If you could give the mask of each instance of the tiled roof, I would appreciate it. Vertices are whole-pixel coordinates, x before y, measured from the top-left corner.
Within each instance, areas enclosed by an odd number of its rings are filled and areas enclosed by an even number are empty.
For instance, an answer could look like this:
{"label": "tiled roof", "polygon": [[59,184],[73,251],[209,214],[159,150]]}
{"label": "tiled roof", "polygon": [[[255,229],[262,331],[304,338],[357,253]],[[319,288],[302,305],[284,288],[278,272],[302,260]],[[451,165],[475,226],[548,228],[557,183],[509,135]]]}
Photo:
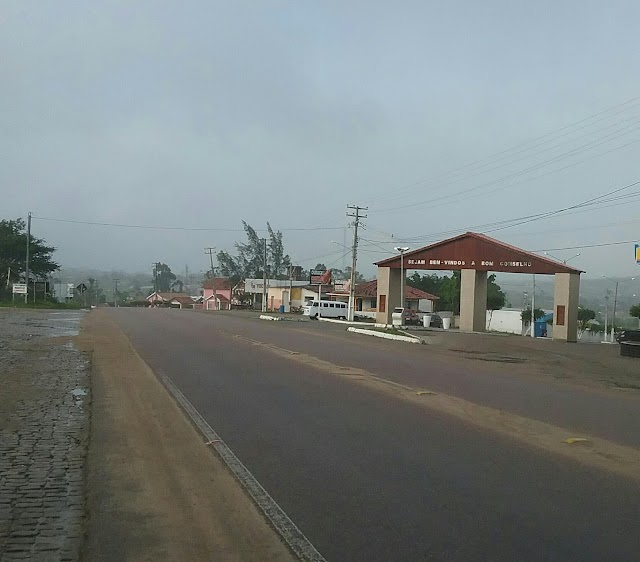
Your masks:
{"label": "tiled roof", "polygon": [[[224,295],[222,294],[217,294],[216,296],[218,300],[228,302],[229,299]],[[204,300],[213,300],[215,296],[211,295]]]}
{"label": "tiled roof", "polygon": [[429,293],[413,287],[406,285],[405,288],[405,298],[414,300],[412,299],[420,300],[424,299],[429,300],[439,300],[439,297],[436,296]]}
{"label": "tiled roof", "polygon": [[228,290],[232,288],[232,284],[230,279],[226,277],[217,277],[212,279],[210,278],[203,282],[203,289],[214,289],[214,281],[216,290]]}
{"label": "tiled roof", "polygon": [[171,298],[171,302],[177,302],[183,305],[186,304],[192,305],[194,302],[193,298],[189,296],[185,296],[179,295],[180,296],[175,296]]}
{"label": "tiled roof", "polygon": [[[377,298],[377,280],[357,284],[355,290],[356,297],[373,298]],[[430,300],[438,300],[439,297],[418,289],[406,285],[405,288],[405,298],[411,300],[419,300],[423,299]]]}
{"label": "tiled roof", "polygon": [[177,297],[189,297],[186,293],[182,293],[176,292],[177,293],[167,292],[156,292],[158,293],[153,293],[146,298],[149,299],[155,295],[155,298],[152,300],[158,300],[169,301]]}

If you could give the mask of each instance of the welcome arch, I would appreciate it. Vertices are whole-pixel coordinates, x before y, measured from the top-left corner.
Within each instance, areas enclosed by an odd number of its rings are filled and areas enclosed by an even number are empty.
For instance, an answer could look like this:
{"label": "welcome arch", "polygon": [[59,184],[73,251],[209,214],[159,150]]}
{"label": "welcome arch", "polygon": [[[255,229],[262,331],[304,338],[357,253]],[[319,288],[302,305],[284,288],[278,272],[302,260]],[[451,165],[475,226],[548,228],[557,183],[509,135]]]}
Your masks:
{"label": "welcome arch", "polygon": [[[466,332],[485,332],[487,289],[487,272],[499,272],[555,275],[553,339],[576,342],[577,336],[580,275],[582,271],[555,261],[507,244],[482,234],[468,232],[463,234],[404,254],[404,269],[431,270],[461,270],[460,321],[460,330]],[[393,308],[400,306],[401,256],[397,255],[376,263],[378,270],[377,322],[390,324]]]}

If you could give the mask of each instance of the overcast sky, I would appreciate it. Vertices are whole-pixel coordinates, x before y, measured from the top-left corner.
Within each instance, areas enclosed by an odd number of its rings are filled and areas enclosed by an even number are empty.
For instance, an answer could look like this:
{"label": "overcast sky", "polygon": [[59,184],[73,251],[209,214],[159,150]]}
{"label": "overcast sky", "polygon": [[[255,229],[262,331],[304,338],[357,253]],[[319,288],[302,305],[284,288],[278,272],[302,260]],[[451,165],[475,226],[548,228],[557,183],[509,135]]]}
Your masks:
{"label": "overcast sky", "polygon": [[[637,32],[640,10],[638,2],[541,1],[537,2],[313,1],[54,1],[0,0],[0,181],[2,218],[34,216],[34,234],[59,247],[56,256],[63,266],[146,271],[154,261],[166,261],[175,271],[207,269],[206,245],[230,250],[243,233],[119,228],[49,221],[43,218],[167,227],[241,229],[242,218],[258,229],[268,222],[284,232],[286,249],[296,262],[308,267],[318,262],[343,267],[351,233],[345,229],[347,203],[369,206],[358,267],[371,274],[373,261],[385,257],[399,240],[413,248],[472,228],[533,251],[637,239],[640,198],[633,197],[495,231],[482,225],[567,207],[640,180],[640,98],[640,43]],[[635,275],[633,244],[552,252],[563,260],[581,252],[571,263],[593,275]],[[640,193],[639,185],[615,195]],[[297,231],[287,229],[317,227],[336,229]]]}

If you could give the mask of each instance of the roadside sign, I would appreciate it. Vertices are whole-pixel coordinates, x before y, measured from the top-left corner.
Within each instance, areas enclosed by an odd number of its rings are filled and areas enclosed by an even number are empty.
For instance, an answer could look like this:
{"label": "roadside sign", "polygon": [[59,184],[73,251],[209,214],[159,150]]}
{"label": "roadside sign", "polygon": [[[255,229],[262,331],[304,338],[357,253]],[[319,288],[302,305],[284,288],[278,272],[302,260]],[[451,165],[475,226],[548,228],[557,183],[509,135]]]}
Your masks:
{"label": "roadside sign", "polygon": [[315,285],[330,285],[332,281],[332,270],[325,270],[327,271],[319,270],[310,270],[310,284]]}
{"label": "roadside sign", "polygon": [[76,288],[76,290],[80,293],[84,293],[86,290],[87,292],[87,287],[84,283],[80,283]]}
{"label": "roadside sign", "polygon": [[24,283],[14,283],[13,286],[13,294],[27,294],[27,285]]}
{"label": "roadside sign", "polygon": [[639,266],[640,264],[640,246],[639,244],[635,244],[635,256],[636,262]]}

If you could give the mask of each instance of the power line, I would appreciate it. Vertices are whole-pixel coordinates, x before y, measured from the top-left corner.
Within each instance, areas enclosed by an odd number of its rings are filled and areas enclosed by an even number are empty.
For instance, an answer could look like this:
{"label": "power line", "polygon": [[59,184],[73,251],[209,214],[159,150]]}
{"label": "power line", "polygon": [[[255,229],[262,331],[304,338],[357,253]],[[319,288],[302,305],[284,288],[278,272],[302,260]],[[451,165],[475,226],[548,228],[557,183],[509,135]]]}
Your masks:
{"label": "power line", "polygon": [[547,213],[542,216],[530,218],[510,225],[492,229],[488,232],[493,232],[516,226],[544,218],[546,218],[571,210],[590,205],[609,196],[620,192],[640,184],[640,180],[632,183],[607,193],[587,200],[581,203]]}
{"label": "power line", "polygon": [[[488,163],[474,170],[470,174],[447,178],[437,183],[439,187],[444,187],[448,185],[489,173],[497,170],[532,158],[560,147],[566,144],[573,143],[583,138],[593,136],[593,135],[631,121],[636,121],[624,127],[623,127],[614,132],[599,139],[595,139],[579,147],[574,148],[563,155],[558,155],[542,164],[551,163],[558,159],[563,159],[579,153],[609,141],[604,141],[609,137],[613,137],[611,140],[637,130],[633,129],[619,135],[617,134],[638,123],[638,115],[632,117],[603,127],[594,131],[590,131],[582,135],[562,142],[551,147],[528,154],[519,158],[513,159],[514,156],[528,152],[533,148],[550,142],[555,139],[550,139],[532,147],[525,149],[503,157]],[[504,161],[504,162],[496,166],[486,169],[482,169],[489,165]],[[456,192],[454,194],[443,196],[435,200],[447,198],[463,192]],[[426,187],[436,182],[432,182],[420,187]],[[574,131],[571,131],[560,136],[565,136]],[[398,198],[397,194],[392,198]]]}
{"label": "power line", "polygon": [[[397,197],[397,193],[418,187],[426,187],[426,185],[440,181],[453,174],[460,173],[465,170],[476,168],[477,169],[492,164],[541,145],[554,139],[552,138],[539,144],[533,144],[539,141],[548,137],[552,137],[558,133],[570,129],[589,121],[593,122],[580,126],[577,130],[583,129],[601,121],[605,120],[630,110],[634,108],[640,104],[632,104],[640,99],[640,97],[636,97],[622,103],[604,110],[585,118],[554,130],[550,132],[510,148],[477,160],[473,162],[451,169],[438,175],[415,182],[397,188],[387,189],[384,196],[380,197],[373,197],[366,201],[370,203],[375,200],[383,200],[393,197]],[[534,146],[511,155],[504,156],[513,151],[532,144]],[[604,115],[623,107],[620,111],[593,121],[591,121],[597,117]],[[559,136],[565,136],[571,133],[570,131]]]}
{"label": "power line", "polygon": [[[84,221],[68,219],[63,219],[47,217],[40,217],[35,215],[31,217],[40,220],[65,223],[87,225],[126,228],[145,229],[166,230],[189,231],[216,232],[244,232],[244,229],[191,227],[178,227],[154,225],[127,224],[123,223],[113,223],[90,221]],[[335,230],[342,230],[343,227],[316,227],[312,228],[306,227],[292,227],[288,228],[281,228],[280,231],[312,231]],[[256,232],[267,232],[267,229],[255,229]]]}
{"label": "power line", "polygon": [[634,244],[638,242],[637,240],[629,240],[627,241],[621,241],[615,242],[584,245],[573,246],[556,248],[549,248],[538,250],[532,250],[538,253],[543,252],[580,249],[603,247],[613,246],[627,244]]}
{"label": "power line", "polygon": [[[418,242],[422,240],[426,240],[470,230],[480,229],[484,229],[484,232],[493,232],[527,223],[552,217],[562,213],[571,214],[567,211],[576,210],[594,210],[588,207],[598,208],[602,206],[602,204],[622,200],[626,204],[630,198],[640,197],[640,191],[624,195],[613,196],[623,191],[635,186],[640,185],[640,180],[634,182],[592,198],[586,200],[563,208],[494,222],[458,228],[453,230],[442,231],[423,236],[415,237],[394,238],[394,242]],[[393,243],[391,242],[380,242],[383,243]]]}
{"label": "power line", "polygon": [[[461,190],[451,194],[444,195],[430,199],[411,203],[379,211],[377,214],[387,214],[421,206],[432,203],[439,203],[431,206],[434,208],[455,203],[459,199],[452,199],[460,196],[465,195],[465,200],[490,194],[555,173],[584,162],[604,155],[640,141],[640,139],[636,139],[628,143],[615,148],[568,165],[517,183],[499,187],[498,188],[469,197],[468,194],[499,183],[528,174],[539,169],[577,155],[590,149],[613,140],[618,137],[612,139],[598,142],[594,141],[560,155],[554,157],[503,177],[499,178]],[[630,131],[617,136],[622,136],[640,129],[640,126]]]}

